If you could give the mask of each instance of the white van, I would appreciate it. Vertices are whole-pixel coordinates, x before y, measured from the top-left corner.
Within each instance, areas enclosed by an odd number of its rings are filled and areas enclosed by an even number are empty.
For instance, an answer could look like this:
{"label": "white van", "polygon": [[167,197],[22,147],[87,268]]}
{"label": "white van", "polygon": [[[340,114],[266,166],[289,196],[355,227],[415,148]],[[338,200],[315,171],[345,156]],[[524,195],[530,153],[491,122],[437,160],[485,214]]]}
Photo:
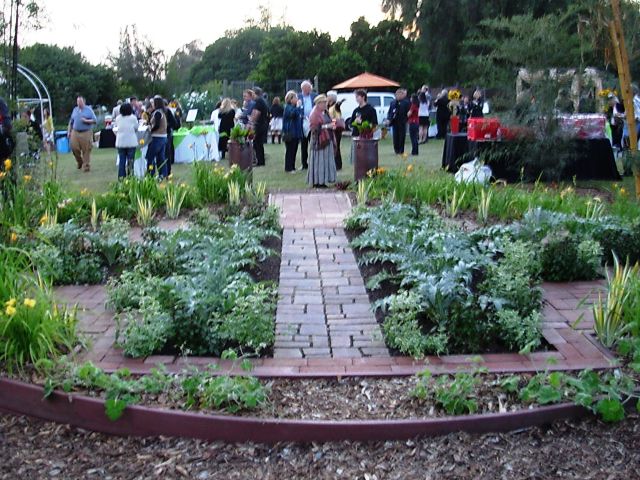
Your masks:
{"label": "white van", "polygon": [[[367,103],[375,108],[376,112],[377,112],[378,124],[381,125],[387,117],[390,105],[395,98],[395,94],[388,92],[367,92]],[[339,93],[337,95],[337,101],[345,100],[341,105],[341,112],[349,130],[350,120],[353,112],[358,106],[355,96],[355,94],[352,90],[351,92]]]}

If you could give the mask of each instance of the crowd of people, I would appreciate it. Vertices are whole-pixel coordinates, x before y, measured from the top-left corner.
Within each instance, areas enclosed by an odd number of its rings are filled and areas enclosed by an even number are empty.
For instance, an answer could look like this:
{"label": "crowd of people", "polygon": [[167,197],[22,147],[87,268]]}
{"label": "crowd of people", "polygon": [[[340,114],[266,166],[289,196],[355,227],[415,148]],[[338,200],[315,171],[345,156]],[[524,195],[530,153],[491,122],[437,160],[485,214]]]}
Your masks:
{"label": "crowd of people", "polygon": [[[348,125],[353,138],[360,136],[363,125],[370,132],[382,127],[392,131],[394,151],[397,155],[404,155],[407,131],[409,135],[412,155],[418,155],[419,145],[428,142],[431,111],[435,109],[439,137],[445,136],[450,115],[446,89],[433,100],[428,86],[424,86],[410,96],[404,87],[397,90],[382,125],[378,125],[378,115],[375,108],[367,102],[367,92],[363,89],[355,90],[354,95],[357,105],[349,118],[344,118],[341,109],[344,99],[339,100],[336,90],[320,94],[314,92],[310,81],[302,81],[299,92],[292,90],[286,93],[283,100],[275,96],[269,105],[260,87],[243,91],[242,106],[229,98],[222,98],[210,116],[219,133],[218,149],[221,158],[225,158],[232,129],[236,124],[251,130],[255,167],[266,165],[264,146],[270,138],[272,143],[284,144],[284,171],[290,173],[307,170],[307,181],[310,186],[319,187],[335,182],[337,171],[343,169],[342,136]],[[141,129],[146,131],[143,140],[147,147],[146,153],[147,171],[164,179],[170,174],[174,156],[172,132],[180,128],[182,113],[180,105],[157,96],[140,101],[135,96],[118,102],[112,112],[118,158],[118,177],[123,178],[131,173],[136,148],[141,144]],[[88,172],[91,167],[90,160],[93,143],[92,130],[97,121],[96,116],[80,95],[69,121],[68,134],[71,148],[78,168]],[[463,123],[470,117],[482,115],[482,100],[478,90],[471,101],[465,96],[459,111]],[[300,149],[300,165],[295,164]]]}

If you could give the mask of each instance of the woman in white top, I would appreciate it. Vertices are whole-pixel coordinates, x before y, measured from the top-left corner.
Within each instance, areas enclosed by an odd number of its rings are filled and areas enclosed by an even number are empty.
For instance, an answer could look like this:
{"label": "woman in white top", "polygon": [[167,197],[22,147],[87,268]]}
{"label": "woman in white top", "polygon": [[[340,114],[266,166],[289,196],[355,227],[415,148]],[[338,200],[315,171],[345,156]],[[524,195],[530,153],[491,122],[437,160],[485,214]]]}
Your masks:
{"label": "woman in white top", "polygon": [[430,99],[425,91],[421,91],[418,95],[419,103],[419,109],[418,113],[419,119],[419,134],[418,139],[420,144],[426,143],[428,140],[428,131],[430,124]]}
{"label": "woman in white top", "polygon": [[137,132],[138,128],[138,122],[137,118],[133,113],[133,109],[130,103],[123,103],[120,109],[120,114],[116,119],[117,132],[116,135],[116,147],[118,150],[119,159],[118,170],[118,178],[121,179],[131,172],[136,148],[138,144]]}

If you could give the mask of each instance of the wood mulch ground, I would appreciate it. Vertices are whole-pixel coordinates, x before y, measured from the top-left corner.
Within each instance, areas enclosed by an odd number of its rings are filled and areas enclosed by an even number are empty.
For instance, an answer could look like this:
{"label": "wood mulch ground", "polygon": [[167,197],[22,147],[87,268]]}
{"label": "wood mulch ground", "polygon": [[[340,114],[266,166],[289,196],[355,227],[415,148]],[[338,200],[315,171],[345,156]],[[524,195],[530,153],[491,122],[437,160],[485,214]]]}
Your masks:
{"label": "wood mulch ground", "polygon": [[640,471],[640,418],[636,415],[619,424],[607,425],[593,419],[576,422],[559,422],[547,428],[533,428],[506,434],[453,434],[443,437],[406,441],[361,443],[349,442],[318,444],[280,444],[273,446],[254,444],[230,444],[166,438],[119,438],[23,417],[0,415],[0,479],[30,479],[53,478],[76,479],[134,479],[151,478],[174,479],[334,479],[338,478],[375,480],[392,479],[535,479],[635,479]]}

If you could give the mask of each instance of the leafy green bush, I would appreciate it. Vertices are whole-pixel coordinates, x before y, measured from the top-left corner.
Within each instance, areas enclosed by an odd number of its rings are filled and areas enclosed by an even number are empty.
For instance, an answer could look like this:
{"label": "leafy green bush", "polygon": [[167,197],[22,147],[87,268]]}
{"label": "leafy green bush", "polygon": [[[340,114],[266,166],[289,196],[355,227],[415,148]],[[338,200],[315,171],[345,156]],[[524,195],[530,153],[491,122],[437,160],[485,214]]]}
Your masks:
{"label": "leafy green bush", "polygon": [[[263,226],[272,223],[271,209],[266,209],[263,216],[249,219],[239,217],[228,219],[225,224],[207,212],[199,212],[193,217],[196,223],[192,228],[170,232],[154,229],[145,230],[142,243],[132,247],[130,267],[116,280],[111,281],[108,286],[109,302],[119,312],[130,308],[132,319],[139,315],[145,297],[153,298],[153,306],[169,318],[161,323],[162,338],[146,321],[138,322],[135,330],[121,332],[125,346],[131,333],[135,334],[134,344],[139,345],[138,337],[144,337],[144,327],[150,327],[148,349],[130,349],[129,354],[138,356],[161,347],[166,343],[169,349],[186,351],[197,355],[208,354],[219,355],[228,348],[257,353],[271,346],[274,340],[275,291],[273,286],[255,283],[246,271],[273,253],[261,244],[266,237],[279,235],[278,231]],[[166,340],[161,346],[160,338]]]}
{"label": "leafy green bush", "polygon": [[598,277],[600,268],[602,253],[602,249],[598,243],[589,239],[579,241],[576,236],[565,231],[550,234],[542,240],[541,260],[543,276],[546,280],[555,281],[589,280]]}
{"label": "leafy green bush", "polygon": [[116,343],[123,348],[125,354],[135,358],[146,357],[161,349],[167,342],[171,326],[171,320],[169,314],[163,310],[159,302],[152,297],[143,296],[140,300],[139,310],[127,311],[117,317]]}
{"label": "leafy green bush", "polygon": [[[524,348],[536,335],[539,342],[540,330],[531,326],[522,337],[514,338],[514,333],[506,328],[507,323],[497,321],[496,312],[508,308],[534,326],[538,317],[532,314],[541,308],[541,292],[538,287],[540,267],[535,249],[531,244],[509,239],[510,230],[493,228],[480,233],[468,234],[445,225],[437,213],[429,208],[406,205],[385,201],[380,206],[366,210],[360,209],[355,211],[348,222],[365,230],[351,242],[354,247],[367,250],[360,259],[362,264],[392,265],[392,276],[405,291],[378,301],[375,306],[389,310],[383,326],[388,345],[415,356],[446,351],[463,352],[478,351],[499,343],[511,348]],[[373,283],[389,277],[389,273],[381,273]]]}
{"label": "leafy green bush", "polygon": [[524,317],[517,311],[509,309],[505,309],[496,312],[496,327],[499,332],[500,339],[511,349],[523,352],[529,352],[539,346],[542,337],[541,328],[541,314],[536,311],[531,312],[528,316]]}
{"label": "leafy green bush", "polygon": [[382,327],[389,346],[415,358],[420,358],[426,354],[441,354],[447,350],[448,339],[446,333],[439,333],[427,334],[423,333],[417,318],[421,310],[419,296],[413,292],[404,291],[390,297],[389,304],[389,310]]}
{"label": "leafy green bush", "polygon": [[46,225],[39,228],[37,241],[30,246],[34,265],[40,270],[44,277],[56,284],[94,284],[101,283],[106,277],[107,269],[126,259],[124,254],[128,247],[128,224],[122,220],[112,219],[103,222],[97,231],[79,225],[72,220],[64,224]]}

